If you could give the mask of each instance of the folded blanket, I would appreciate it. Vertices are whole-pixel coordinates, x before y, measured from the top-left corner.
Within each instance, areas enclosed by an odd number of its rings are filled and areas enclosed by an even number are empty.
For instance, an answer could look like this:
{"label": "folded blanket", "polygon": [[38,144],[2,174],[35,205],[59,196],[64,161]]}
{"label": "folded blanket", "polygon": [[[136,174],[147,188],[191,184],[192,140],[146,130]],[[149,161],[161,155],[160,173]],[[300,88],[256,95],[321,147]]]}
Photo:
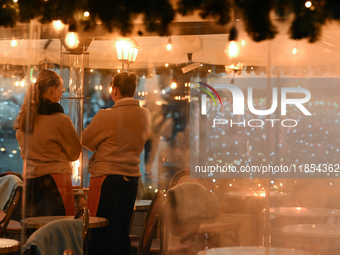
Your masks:
{"label": "folded blanket", "polygon": [[18,186],[22,186],[24,184],[18,176],[12,174],[8,174],[0,178],[0,209],[6,212],[9,206],[10,206],[10,202],[15,194],[15,190]]}
{"label": "folded blanket", "polygon": [[36,246],[37,255],[61,255],[67,249],[71,249],[74,255],[83,255],[82,231],[83,229],[84,221],[79,219],[63,219],[59,220],[56,220],[49,223],[40,228],[31,235],[28,239],[24,246],[23,251],[25,252],[32,248],[30,246]]}
{"label": "folded blanket", "polygon": [[189,221],[197,220],[201,223],[208,223],[215,220],[220,213],[219,200],[217,196],[213,194],[207,189],[203,185],[196,183],[187,182],[185,183],[179,184],[168,190],[167,194],[171,207],[175,208],[177,215],[178,223],[183,224]]}

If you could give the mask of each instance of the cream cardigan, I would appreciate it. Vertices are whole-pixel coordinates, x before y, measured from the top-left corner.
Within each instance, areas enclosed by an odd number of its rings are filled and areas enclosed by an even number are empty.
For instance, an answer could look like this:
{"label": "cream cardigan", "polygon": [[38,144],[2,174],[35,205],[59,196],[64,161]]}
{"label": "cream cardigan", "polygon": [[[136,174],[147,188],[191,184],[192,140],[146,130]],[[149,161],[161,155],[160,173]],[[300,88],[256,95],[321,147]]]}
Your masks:
{"label": "cream cardigan", "polygon": [[24,165],[26,162],[26,174],[27,178],[34,178],[49,174],[59,174],[63,173],[72,174],[72,169],[69,162],[77,160],[82,150],[82,147],[78,137],[70,119],[67,115],[60,113],[54,113],[50,115],[37,115],[33,132],[31,134],[27,134],[28,142],[26,149],[25,142],[25,132],[19,129],[16,134],[17,139],[21,149],[21,155],[24,160]]}
{"label": "cream cardigan", "polygon": [[150,134],[150,126],[151,120],[149,110],[139,106],[139,101],[132,98],[125,98],[117,101],[112,108],[100,110],[94,117],[88,127],[82,132],[82,145],[94,153],[89,161],[89,170],[91,178],[106,175],[119,175],[139,177],[141,175],[139,169],[140,155],[143,150],[144,145]]}

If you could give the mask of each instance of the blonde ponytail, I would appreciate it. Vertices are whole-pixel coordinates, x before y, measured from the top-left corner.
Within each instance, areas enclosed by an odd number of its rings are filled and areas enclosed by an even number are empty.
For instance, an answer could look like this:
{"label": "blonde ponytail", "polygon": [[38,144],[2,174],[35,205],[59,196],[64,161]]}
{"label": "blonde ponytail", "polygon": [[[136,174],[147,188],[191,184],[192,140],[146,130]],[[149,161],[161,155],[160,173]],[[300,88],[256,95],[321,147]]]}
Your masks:
{"label": "blonde ponytail", "polygon": [[27,90],[22,107],[16,120],[14,124],[14,129],[19,129],[25,132],[31,133],[33,132],[35,120],[38,113],[39,103],[39,98],[46,92],[49,87],[55,86],[59,86],[62,81],[59,75],[55,72],[50,70],[44,69],[38,75],[36,83],[30,85]]}

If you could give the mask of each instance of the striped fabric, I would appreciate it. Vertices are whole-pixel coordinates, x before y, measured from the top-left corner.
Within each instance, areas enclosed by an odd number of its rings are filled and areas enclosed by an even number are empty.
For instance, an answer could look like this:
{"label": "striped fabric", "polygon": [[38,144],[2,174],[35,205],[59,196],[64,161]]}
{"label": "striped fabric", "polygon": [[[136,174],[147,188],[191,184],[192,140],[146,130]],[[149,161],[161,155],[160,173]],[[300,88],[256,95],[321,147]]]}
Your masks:
{"label": "striped fabric", "polygon": [[99,203],[100,199],[101,191],[101,187],[106,177],[106,175],[103,175],[103,176],[92,178],[90,180],[89,188],[89,192],[87,202],[88,208],[90,211],[90,216],[96,216]]}
{"label": "striped fabric", "polygon": [[75,215],[75,208],[73,192],[72,184],[71,180],[70,175],[66,174],[52,174],[52,176],[59,190],[60,194],[61,194],[65,209],[65,212],[67,216],[71,216]]}

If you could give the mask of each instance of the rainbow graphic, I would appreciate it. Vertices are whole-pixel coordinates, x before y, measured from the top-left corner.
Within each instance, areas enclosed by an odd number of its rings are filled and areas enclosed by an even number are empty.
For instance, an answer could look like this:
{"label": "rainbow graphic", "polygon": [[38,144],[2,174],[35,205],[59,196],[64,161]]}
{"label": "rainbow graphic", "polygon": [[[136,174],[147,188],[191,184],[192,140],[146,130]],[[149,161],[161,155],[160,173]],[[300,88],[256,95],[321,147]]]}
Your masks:
{"label": "rainbow graphic", "polygon": [[[201,94],[201,113],[202,115],[206,115],[206,104],[207,106],[206,99],[206,94]],[[199,84],[205,86],[214,92],[219,100],[222,107],[222,101],[220,97],[215,89],[209,85],[201,82],[196,82]],[[218,106],[217,105],[216,101],[211,92],[206,89],[199,87],[195,87],[198,89],[205,91],[213,100],[216,106]]]}

